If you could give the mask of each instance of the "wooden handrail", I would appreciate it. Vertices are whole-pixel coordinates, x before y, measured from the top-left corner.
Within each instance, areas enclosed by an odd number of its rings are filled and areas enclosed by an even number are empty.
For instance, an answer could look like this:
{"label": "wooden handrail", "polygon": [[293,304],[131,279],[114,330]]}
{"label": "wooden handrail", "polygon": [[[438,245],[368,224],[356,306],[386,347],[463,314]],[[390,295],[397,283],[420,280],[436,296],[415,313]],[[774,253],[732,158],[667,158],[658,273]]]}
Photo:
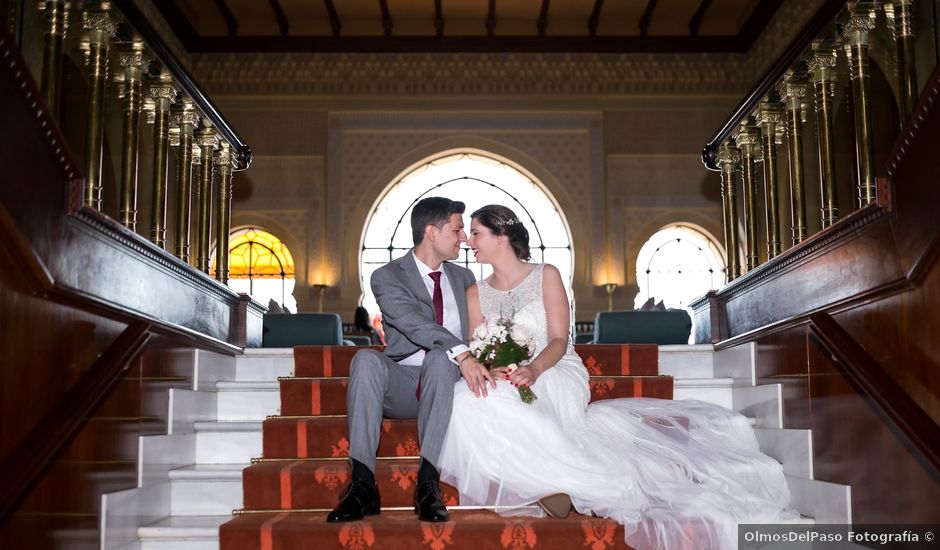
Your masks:
{"label": "wooden handrail", "polygon": [[713,171],[718,171],[717,160],[718,147],[728,138],[743,118],[754,112],[760,102],[782,78],[785,72],[792,67],[797,60],[811,44],[834,20],[846,4],[846,0],[827,0],[810,22],[751,90],[737,106],[715,135],[711,137],[704,147],[702,153],[703,162],[706,168]]}
{"label": "wooden handrail", "polygon": [[930,474],[940,481],[940,447],[936,446],[940,438],[940,428],[927,413],[923,411],[897,383],[858,343],[846,330],[827,313],[819,312],[809,315],[810,327],[826,349],[836,360],[836,365],[848,380],[872,406],[875,411],[886,420],[888,425]]}
{"label": "wooden handrail", "polygon": [[150,323],[135,321],[128,326],[71,388],[58,403],[11,453],[0,464],[0,471],[5,479],[0,485],[0,525],[6,520],[29,491],[51,465],[55,459],[72,439],[107,396],[126,370],[129,362],[135,358],[149,338]]}

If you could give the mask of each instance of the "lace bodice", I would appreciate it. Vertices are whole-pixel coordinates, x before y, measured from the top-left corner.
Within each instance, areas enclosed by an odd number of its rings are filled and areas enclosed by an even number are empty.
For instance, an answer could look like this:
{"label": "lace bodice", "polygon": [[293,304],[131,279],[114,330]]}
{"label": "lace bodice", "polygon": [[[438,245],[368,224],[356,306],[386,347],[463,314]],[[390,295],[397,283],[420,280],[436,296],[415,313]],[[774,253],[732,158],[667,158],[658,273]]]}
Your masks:
{"label": "lace bodice", "polygon": [[536,349],[536,355],[547,345],[547,322],[542,293],[542,273],[544,264],[537,264],[520,284],[511,290],[503,291],[497,290],[490,286],[486,280],[482,279],[477,283],[482,314],[486,320],[501,319],[512,319],[513,323],[523,325],[530,328],[535,337]]}
{"label": "lace bodice", "polygon": [[[482,315],[485,320],[502,319],[511,319],[514,324],[523,325],[530,329],[535,338],[535,349],[533,357],[538,355],[548,345],[548,332],[547,319],[542,290],[543,272],[544,264],[536,264],[524,280],[511,290],[502,291],[492,288],[484,278],[477,282]],[[570,338],[565,356],[576,357]],[[584,370],[577,362],[580,370]]]}

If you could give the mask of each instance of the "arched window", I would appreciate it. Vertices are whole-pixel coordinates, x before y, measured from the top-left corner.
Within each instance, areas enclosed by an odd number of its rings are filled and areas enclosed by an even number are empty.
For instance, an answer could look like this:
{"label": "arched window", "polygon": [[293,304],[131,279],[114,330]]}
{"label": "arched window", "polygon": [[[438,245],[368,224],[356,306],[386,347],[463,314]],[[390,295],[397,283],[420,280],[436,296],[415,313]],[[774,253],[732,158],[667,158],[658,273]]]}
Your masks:
{"label": "arched window", "polygon": [[295,271],[293,258],[287,247],[274,235],[258,227],[248,227],[234,231],[230,236],[229,286],[236,291],[250,294],[254,300],[266,306],[271,299],[293,312],[297,311],[296,301],[292,294],[295,283]]}
{"label": "arched window", "polygon": [[717,242],[705,231],[689,224],[674,224],[658,231],[642,247],[637,258],[636,274],[639,291],[635,300],[635,308],[639,308],[652,297],[656,301],[662,301],[666,308],[685,308],[693,300],[722,285],[725,279],[724,273],[725,267]]}
{"label": "arched window", "polygon": [[[476,153],[456,153],[431,160],[409,172],[395,182],[377,202],[364,229],[360,259],[360,272],[363,295],[362,305],[372,314],[379,313],[370,285],[371,274],[379,267],[405,254],[413,245],[410,217],[413,205],[426,196],[443,196],[466,204],[465,223],[469,224],[469,214],[487,204],[501,204],[513,209],[529,232],[532,261],[551,263],[558,267],[569,291],[573,267],[573,254],[567,222],[552,198],[543,187],[518,169],[495,158]],[[488,276],[492,268],[477,263],[471,251],[465,247],[456,262],[473,270],[478,279]]]}

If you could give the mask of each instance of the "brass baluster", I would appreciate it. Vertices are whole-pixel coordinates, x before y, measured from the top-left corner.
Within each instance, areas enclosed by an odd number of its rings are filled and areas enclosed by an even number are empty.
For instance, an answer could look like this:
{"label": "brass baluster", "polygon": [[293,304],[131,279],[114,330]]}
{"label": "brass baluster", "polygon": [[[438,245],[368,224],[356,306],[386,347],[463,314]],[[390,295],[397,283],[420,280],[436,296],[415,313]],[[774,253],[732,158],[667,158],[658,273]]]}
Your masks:
{"label": "brass baluster", "polygon": [[727,267],[726,278],[729,283],[740,275],[740,266],[738,255],[737,216],[736,197],[735,174],[740,160],[740,154],[734,146],[733,141],[729,140],[721,145],[718,152],[718,164],[721,169],[721,190],[723,205],[724,236],[727,259]]}
{"label": "brass baluster", "polygon": [[780,95],[786,107],[786,130],[788,141],[788,158],[791,199],[792,241],[795,246],[807,238],[807,225],[805,211],[805,185],[804,181],[802,127],[805,116],[805,103],[806,87],[801,76],[792,71],[787,71],[780,89]]}
{"label": "brass baluster", "polygon": [[209,273],[210,269],[210,252],[212,188],[212,183],[214,172],[215,149],[219,146],[220,140],[215,129],[210,127],[205,127],[196,132],[196,142],[201,148],[201,161],[197,210],[196,237],[198,241],[198,254],[196,267],[204,272]]}
{"label": "brass baluster", "polygon": [[777,147],[782,141],[783,123],[782,125],[783,111],[779,103],[764,101],[760,106],[757,117],[757,121],[761,129],[765,199],[765,213],[767,236],[767,258],[771,259],[782,252],[781,230],[780,226],[777,169]]}
{"label": "brass baluster", "polygon": [[162,248],[166,248],[167,190],[170,106],[178,94],[178,90],[171,77],[166,71],[161,71],[149,85],[149,93],[153,102],[152,119],[148,121],[154,123],[153,145],[154,147],[152,181],[151,242]]}
{"label": "brass baluster", "polygon": [[745,249],[745,266],[748,272],[759,265],[758,225],[757,206],[757,174],[755,164],[762,159],[761,153],[760,136],[747,116],[742,122],[734,138],[741,155],[741,161],[744,205]]}
{"label": "brass baluster", "polygon": [[[68,12],[70,8],[70,3],[64,0],[44,0],[40,3],[39,8],[43,15],[44,24],[43,28],[44,44],[41,84],[41,92],[51,113],[55,118],[58,114],[61,83],[61,75],[63,44],[68,28]],[[16,17],[16,8],[11,7],[10,17]],[[19,2],[13,1],[10,6],[16,6]]]}
{"label": "brass baluster", "polygon": [[916,69],[914,59],[914,31],[913,0],[894,0],[889,4],[885,5],[886,10],[893,18],[892,32],[896,42],[897,50],[897,69],[899,81],[899,106],[902,124],[910,115],[913,109],[913,104],[917,96],[916,75]]}
{"label": "brass baluster", "polygon": [[216,206],[216,279],[224,284],[228,284],[229,266],[229,246],[232,192],[233,184],[233,168],[236,160],[229,142],[223,141],[216,162],[218,169],[217,201]]}
{"label": "brass baluster", "polygon": [[176,243],[175,252],[176,256],[186,263],[190,261],[190,235],[192,208],[192,186],[194,126],[198,123],[199,117],[190,98],[185,98],[178,109],[174,109],[171,115],[171,121],[174,126],[171,130],[171,146],[177,147],[176,178],[176,185],[178,194],[177,211]]}
{"label": "brass baluster", "polygon": [[120,195],[119,222],[132,231],[136,231],[137,217],[139,143],[139,123],[142,104],[142,74],[148,62],[148,57],[144,52],[144,44],[140,41],[134,41],[129,47],[125,47],[120,53],[120,64],[124,69],[123,73],[118,73],[115,79],[120,85],[120,96],[124,101],[122,159],[120,177]]}
{"label": "brass baluster", "polygon": [[858,205],[863,207],[877,200],[876,181],[875,183],[870,99],[869,46],[870,32],[875,28],[874,12],[856,9],[858,5],[850,4],[852,9],[850,17],[844,28],[848,40],[845,48],[849,63],[853,97],[856,145],[856,154],[858,185]]}
{"label": "brass baluster", "polygon": [[837,59],[835,50],[818,41],[813,44],[813,52],[808,62],[811,78],[814,88],[815,106],[819,162],[821,209],[821,225],[824,229],[839,220],[839,213],[835,175],[835,146],[833,128],[834,71]]}
{"label": "brass baluster", "polygon": [[103,156],[104,122],[103,118],[110,46],[111,40],[117,31],[117,21],[110,16],[110,2],[88,3],[88,8],[83,13],[83,26],[84,32],[81,49],[84,53],[89,72],[90,101],[87,122],[86,151],[84,168],[85,174],[84,202],[88,206],[100,210],[102,189],[101,172]]}

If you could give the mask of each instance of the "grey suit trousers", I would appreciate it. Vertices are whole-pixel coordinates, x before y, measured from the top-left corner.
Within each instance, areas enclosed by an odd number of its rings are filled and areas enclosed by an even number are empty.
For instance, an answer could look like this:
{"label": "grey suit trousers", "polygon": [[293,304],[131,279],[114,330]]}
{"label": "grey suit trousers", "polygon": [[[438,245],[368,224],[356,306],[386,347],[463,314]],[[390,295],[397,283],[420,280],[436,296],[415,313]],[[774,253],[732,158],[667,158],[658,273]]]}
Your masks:
{"label": "grey suit trousers", "polygon": [[[348,429],[350,444],[349,456],[367,466],[374,472],[383,416],[395,419],[418,418],[420,456],[436,466],[448,426],[453,404],[454,385],[460,378],[459,370],[442,349],[429,350],[421,366],[399,365],[377,350],[365,349],[357,352],[352,361],[347,396]],[[416,395],[419,378],[421,390],[419,400]]]}

